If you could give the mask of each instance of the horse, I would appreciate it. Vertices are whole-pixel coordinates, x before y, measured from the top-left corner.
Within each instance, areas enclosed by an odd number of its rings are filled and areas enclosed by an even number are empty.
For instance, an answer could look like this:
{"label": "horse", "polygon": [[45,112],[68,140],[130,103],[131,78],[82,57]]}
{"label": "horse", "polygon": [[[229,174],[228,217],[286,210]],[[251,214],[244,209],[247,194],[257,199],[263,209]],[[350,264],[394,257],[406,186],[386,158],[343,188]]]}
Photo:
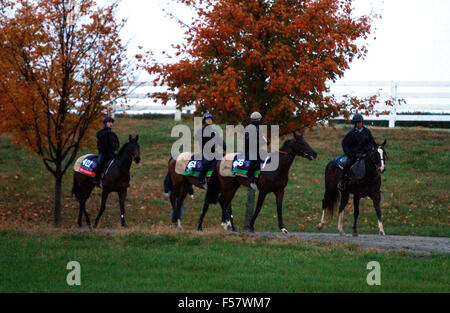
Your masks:
{"label": "horse", "polygon": [[[94,228],[97,228],[99,220],[101,217],[106,207],[106,203],[108,196],[111,192],[117,192],[119,196],[121,223],[121,227],[126,227],[125,216],[125,209],[124,205],[130,178],[130,169],[133,159],[137,165],[140,161],[140,148],[138,143],[139,135],[134,138],[129,134],[129,142],[123,145],[119,151],[117,157],[113,161],[104,177],[103,182],[101,205],[100,209],[94,223]],[[91,177],[78,172],[74,170],[73,186],[72,191],[79,203],[78,227],[82,227],[82,215],[85,215],[87,227],[91,228],[91,224],[85,206],[86,202],[95,186]]]}
{"label": "horse", "polygon": [[[180,216],[181,210],[181,206],[186,197],[190,184],[201,189],[205,189],[203,185],[199,184],[197,176],[178,174],[175,169],[177,160],[170,158],[168,162],[168,169],[173,187],[170,199],[173,211],[172,220],[173,226],[179,229],[182,229]],[[223,205],[217,171],[214,168],[212,175],[207,179],[208,183],[198,230],[202,230],[201,224],[210,204],[220,203],[222,210],[222,221],[221,226],[226,230],[230,225],[229,218]]]}
{"label": "horse", "polygon": [[381,202],[381,174],[385,172],[386,166],[387,155],[385,150],[386,140],[381,145],[376,143],[376,148],[359,157],[365,162],[366,174],[359,182],[351,180],[346,189],[342,192],[337,187],[341,171],[341,169],[334,161],[330,161],[327,166],[325,172],[325,190],[324,197],[322,201],[322,216],[321,221],[318,225],[318,229],[321,230],[325,223],[325,215],[332,217],[340,197],[338,229],[341,236],[345,235],[343,228],[343,216],[344,210],[349,200],[350,193],[354,195],[354,213],[353,236],[358,236],[357,227],[357,221],[359,214],[359,205],[360,199],[368,196],[372,199],[378,220],[379,234],[383,237],[385,234],[381,217],[380,200]]}
{"label": "horse", "polygon": [[[302,135],[297,135],[296,132],[293,132],[294,139],[287,140],[279,151],[279,165],[277,169],[273,171],[262,171],[257,180],[257,185],[259,192],[256,209],[249,224],[249,231],[253,233],[255,221],[261,209],[267,194],[273,192],[276,197],[277,212],[279,229],[284,233],[289,233],[284,226],[282,215],[282,206],[284,194],[284,190],[288,182],[288,176],[290,168],[296,156],[300,156],[306,158],[311,161],[317,157],[317,154],[304,139]],[[222,176],[218,170],[218,175],[222,193],[222,200],[230,220],[231,225],[233,225],[233,219],[231,203],[238,188],[242,185],[249,187],[248,177],[236,176],[228,177]],[[221,166],[219,162],[217,169]]]}

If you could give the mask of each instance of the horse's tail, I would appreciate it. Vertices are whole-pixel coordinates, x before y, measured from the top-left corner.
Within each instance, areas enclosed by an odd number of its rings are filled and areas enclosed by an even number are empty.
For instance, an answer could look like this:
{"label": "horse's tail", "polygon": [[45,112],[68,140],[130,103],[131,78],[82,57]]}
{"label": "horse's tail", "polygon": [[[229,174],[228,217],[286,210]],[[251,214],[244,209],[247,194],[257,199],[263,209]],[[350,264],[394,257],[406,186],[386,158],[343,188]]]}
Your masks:
{"label": "horse's tail", "polygon": [[81,195],[81,190],[80,186],[77,181],[75,173],[74,172],[73,178],[73,182],[72,193],[76,198],[79,202],[80,201]]}
{"label": "horse's tail", "polygon": [[337,207],[339,200],[340,193],[337,187],[337,182],[339,173],[336,169],[335,163],[331,162],[327,166],[325,172],[325,192],[324,197],[322,201],[322,210],[324,210],[328,216],[332,217]]}

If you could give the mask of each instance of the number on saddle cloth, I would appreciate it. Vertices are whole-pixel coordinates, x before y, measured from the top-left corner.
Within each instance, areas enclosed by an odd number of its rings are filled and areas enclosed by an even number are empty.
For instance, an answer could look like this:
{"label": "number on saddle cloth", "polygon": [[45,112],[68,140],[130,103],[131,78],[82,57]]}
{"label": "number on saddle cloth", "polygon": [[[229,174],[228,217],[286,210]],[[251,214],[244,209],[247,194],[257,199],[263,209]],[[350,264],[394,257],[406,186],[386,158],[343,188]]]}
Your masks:
{"label": "number on saddle cloth", "polygon": [[[192,155],[191,159],[186,165],[185,171],[184,174],[185,175],[199,176],[202,169],[202,160],[196,160],[194,159],[195,155]],[[207,168],[206,176],[209,177],[211,176],[217,163],[217,160],[214,160],[210,165],[208,169]]]}
{"label": "number on saddle cloth", "polygon": [[[251,164],[250,160],[246,160],[242,155],[236,155],[232,163],[232,169],[231,171],[232,175],[247,176],[248,171],[250,170],[250,166]],[[261,161],[258,168],[255,172],[255,176],[260,174],[261,170]]]}

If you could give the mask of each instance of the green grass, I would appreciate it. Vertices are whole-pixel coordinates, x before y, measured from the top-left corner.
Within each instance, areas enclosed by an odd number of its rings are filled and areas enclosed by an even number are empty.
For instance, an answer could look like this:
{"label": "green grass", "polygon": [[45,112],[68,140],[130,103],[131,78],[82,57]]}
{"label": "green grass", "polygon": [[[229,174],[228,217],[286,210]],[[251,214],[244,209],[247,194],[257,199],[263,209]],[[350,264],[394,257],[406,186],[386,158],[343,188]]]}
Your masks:
{"label": "green grass", "polygon": [[[0,292],[291,292],[450,292],[448,280],[450,276],[447,256],[418,257],[406,254],[365,251],[350,245],[343,246],[327,245],[317,246],[301,242],[283,243],[244,237],[217,235],[203,235],[184,233],[178,235],[173,233],[153,234],[136,231],[112,235],[93,233],[74,233],[40,234],[1,230],[0,235],[0,282]],[[81,264],[81,286],[70,286],[66,285],[67,263],[74,260]],[[366,267],[369,261],[379,261],[381,268],[381,286],[367,286],[366,279],[369,272]]]}
{"label": "green grass", "polygon": [[[386,149],[389,156],[386,171],[382,178],[382,201],[381,206],[386,234],[440,236],[448,237],[450,233],[449,221],[450,171],[450,130],[431,130],[420,128],[373,128],[372,132],[379,143],[386,138],[388,142]],[[142,160],[139,165],[133,164],[131,171],[131,183],[126,204],[128,225],[146,227],[170,223],[170,205],[163,197],[163,179],[166,173],[171,144],[178,138],[169,137],[171,129],[176,123],[170,118],[142,119],[120,117],[114,127],[122,144],[127,140],[129,134],[139,134]],[[0,189],[0,219],[2,223],[34,226],[52,224],[53,178],[47,171],[37,157],[12,144],[8,136],[1,136],[0,141]],[[315,231],[321,215],[321,202],[324,191],[324,170],[329,160],[343,152],[340,143],[348,128],[340,126],[336,129],[319,129],[305,134],[305,138],[319,155],[313,162],[297,156],[291,169],[285,195],[283,209],[285,225],[289,231]],[[71,194],[72,176],[70,170],[64,177],[63,194],[62,227],[76,227],[77,203]],[[277,231],[275,196],[269,195],[256,222],[256,230]],[[362,199],[359,229],[360,233],[377,233],[377,220],[370,199]],[[196,200],[187,200],[183,224],[190,229],[195,228],[201,210],[204,192],[196,189]],[[110,198],[100,227],[117,227],[119,223],[118,197],[114,193]],[[247,190],[241,187],[232,203],[236,224],[241,230],[243,224]],[[205,221],[205,228],[218,228],[221,214],[218,206],[211,206]],[[87,205],[91,218],[95,216],[100,203],[100,191],[96,189]],[[350,232],[352,225],[352,204],[350,200],[344,220],[344,229]],[[336,232],[337,218],[328,223],[325,231]],[[80,154],[95,152],[86,148]],[[192,128],[192,121],[185,122]]]}

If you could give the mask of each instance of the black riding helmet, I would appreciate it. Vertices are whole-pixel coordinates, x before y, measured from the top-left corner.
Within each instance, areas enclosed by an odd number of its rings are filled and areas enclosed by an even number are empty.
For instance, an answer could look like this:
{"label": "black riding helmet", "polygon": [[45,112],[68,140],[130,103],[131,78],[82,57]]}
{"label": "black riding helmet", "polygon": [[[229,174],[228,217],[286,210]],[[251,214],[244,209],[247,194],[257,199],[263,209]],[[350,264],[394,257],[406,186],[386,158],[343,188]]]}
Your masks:
{"label": "black riding helmet", "polygon": [[363,116],[359,113],[357,113],[353,116],[352,121],[354,123],[361,122],[365,121],[364,120]]}

